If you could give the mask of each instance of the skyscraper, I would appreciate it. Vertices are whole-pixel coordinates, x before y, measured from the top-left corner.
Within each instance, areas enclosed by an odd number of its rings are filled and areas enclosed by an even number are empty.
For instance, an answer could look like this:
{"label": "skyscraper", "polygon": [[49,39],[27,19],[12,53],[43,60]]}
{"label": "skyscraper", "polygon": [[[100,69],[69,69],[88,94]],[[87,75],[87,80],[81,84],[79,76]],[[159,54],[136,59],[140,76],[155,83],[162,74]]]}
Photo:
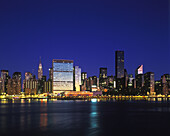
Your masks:
{"label": "skyscraper", "polygon": [[78,67],[80,66],[75,66],[74,69],[73,73],[74,75],[73,77],[74,89],[72,90],[76,91],[80,91],[81,79],[81,68]]}
{"label": "skyscraper", "polygon": [[81,84],[83,85],[84,84],[84,80],[87,79],[87,72],[82,72],[81,75]]}
{"label": "skyscraper", "polygon": [[124,76],[124,51],[116,51],[115,54],[115,72],[116,78],[123,78]]}
{"label": "skyscraper", "polygon": [[38,71],[38,78],[39,80],[42,79],[43,73],[42,65],[41,60],[41,56],[40,59]]}
{"label": "skyscraper", "polygon": [[135,76],[139,74],[143,74],[143,65],[139,65],[139,66],[135,71]]}
{"label": "skyscraper", "polygon": [[15,72],[12,77],[13,78],[8,79],[8,84],[7,91],[9,95],[17,95],[15,94],[19,95],[21,92],[21,72]]}
{"label": "skyscraper", "polygon": [[55,59],[52,61],[53,65],[53,88],[52,86],[53,90],[53,93],[60,93],[66,91],[72,91],[73,89],[73,61],[71,60],[61,60]]}
{"label": "skyscraper", "polygon": [[52,80],[52,77],[53,73],[52,68],[49,68],[49,79]]}
{"label": "skyscraper", "polygon": [[143,91],[144,87],[143,89],[144,85],[144,80],[143,69],[143,65],[140,65],[135,71],[136,87],[137,93],[139,94],[143,94]]}
{"label": "skyscraper", "polygon": [[99,85],[101,89],[107,88],[107,68],[100,68],[99,79]]}
{"label": "skyscraper", "polygon": [[38,82],[36,78],[34,77],[36,76],[32,76],[32,73],[28,72],[26,72],[25,75],[25,79],[23,80],[23,84],[25,95],[33,95],[37,94],[38,84]]}
{"label": "skyscraper", "polygon": [[123,91],[124,83],[124,51],[116,51],[115,54],[115,70],[116,84],[116,89],[119,91]]}
{"label": "skyscraper", "polygon": [[2,92],[5,93],[7,92],[7,86],[8,82],[9,74],[8,70],[1,70],[1,74],[2,86]]}
{"label": "skyscraper", "polygon": [[144,80],[145,92],[146,90],[145,94],[148,93],[152,95],[153,93],[154,95],[155,88],[153,87],[155,87],[154,83],[155,83],[154,77],[154,73],[152,72],[148,72],[144,74]]}

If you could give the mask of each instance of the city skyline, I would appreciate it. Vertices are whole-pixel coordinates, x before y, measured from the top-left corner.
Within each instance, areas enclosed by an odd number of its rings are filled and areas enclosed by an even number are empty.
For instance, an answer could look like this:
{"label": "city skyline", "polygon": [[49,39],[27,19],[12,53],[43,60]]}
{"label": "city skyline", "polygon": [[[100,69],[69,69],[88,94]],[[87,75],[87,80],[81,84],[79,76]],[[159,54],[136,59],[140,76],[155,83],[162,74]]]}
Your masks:
{"label": "city skyline", "polygon": [[[42,59],[43,58],[39,57],[39,61],[36,68],[32,69],[32,72],[31,70],[22,72],[22,71],[17,70],[13,72],[10,71],[10,69],[3,69],[3,68],[0,70],[8,70],[9,74],[9,76],[13,76],[11,75],[15,72],[21,72],[22,79],[24,79],[25,73],[29,72],[36,76],[37,79],[40,79],[38,78],[39,72],[38,72],[40,68],[42,71],[46,71],[44,73],[40,74],[42,78],[43,75],[47,77],[48,79],[49,77],[49,73],[52,66],[52,62],[54,59],[51,60],[51,65],[49,67],[43,65],[43,64]],[[134,69],[133,73],[129,73],[127,68],[124,65],[123,70],[125,67],[126,71],[127,69],[128,75],[130,74],[134,75],[132,76],[135,77],[136,69],[137,69],[142,66],[142,70],[143,70],[142,72],[143,74],[148,72],[152,72],[155,73],[155,78],[156,76],[155,80],[159,80],[163,74],[168,74],[170,73],[168,72],[161,72],[163,73],[162,75],[158,76],[158,74],[150,70],[151,71],[146,71],[145,69],[145,65],[142,64],[140,65],[135,68]],[[88,77],[95,76],[100,77],[100,68],[104,68],[101,66],[102,67],[97,67],[99,68],[95,71],[93,72],[96,73],[97,70],[99,72],[97,72],[98,74],[91,74],[91,76],[88,72],[89,71],[84,70],[81,72],[87,72],[87,73]],[[116,76],[116,72],[114,72],[114,74],[108,72],[108,76]],[[70,59],[56,59],[59,60],[72,60]],[[77,64],[73,63],[73,66],[78,66]],[[124,63],[126,63],[126,57],[124,60]],[[104,67],[108,69],[108,71],[110,71],[107,66]],[[115,59],[114,57],[114,61],[113,63],[116,63]],[[117,51],[118,51],[120,50],[116,50],[115,53],[115,55]],[[114,71],[115,71],[115,67],[114,67],[113,70]],[[81,69],[84,69],[81,67],[80,65]],[[48,69],[44,69],[44,67],[46,68]],[[74,59],[73,61],[75,61]],[[114,66],[116,65],[114,64]],[[42,64],[43,66],[42,68]]]}
{"label": "city skyline", "polygon": [[89,76],[99,75],[99,67],[108,67],[108,75],[115,75],[114,52],[116,50],[124,50],[125,54],[125,66],[128,73],[134,74],[135,69],[140,65],[144,65],[144,72],[151,71],[155,73],[155,78],[158,79],[165,73],[170,73],[170,64],[167,62],[169,57],[168,16],[168,0],[165,0],[163,4],[161,1],[147,0],[138,3],[134,0],[128,2],[124,0],[120,1],[109,1],[105,2],[99,1],[88,1],[84,2],[78,1],[70,2],[66,0],[64,3],[53,1],[53,5],[49,2],[31,1],[26,1],[19,3],[15,2],[1,1],[0,5],[1,13],[0,33],[1,37],[0,43],[2,51],[0,55],[1,60],[0,67],[2,69],[8,69],[10,74],[11,74],[17,71],[24,73],[28,71],[37,74],[39,58],[41,55],[44,71],[44,75],[48,75],[48,70],[51,65],[52,59],[69,59],[74,60],[75,64],[81,67],[83,71],[87,71]]}

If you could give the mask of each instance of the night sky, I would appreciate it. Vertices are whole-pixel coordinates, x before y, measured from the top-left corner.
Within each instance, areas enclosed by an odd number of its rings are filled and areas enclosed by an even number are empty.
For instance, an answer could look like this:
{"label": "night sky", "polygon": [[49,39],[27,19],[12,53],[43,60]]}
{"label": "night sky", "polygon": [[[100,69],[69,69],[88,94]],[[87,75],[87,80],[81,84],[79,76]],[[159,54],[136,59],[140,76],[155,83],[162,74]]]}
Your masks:
{"label": "night sky", "polygon": [[108,75],[115,75],[115,50],[125,50],[125,67],[129,74],[134,74],[136,68],[143,63],[144,67],[144,72],[155,72],[155,78],[158,79],[165,73],[170,73],[170,45],[168,32],[169,30],[168,22],[170,8],[168,0],[76,0],[9,0],[0,0],[0,69],[8,69],[11,76],[16,71],[22,72],[23,76],[26,71],[33,72],[37,75],[39,59],[41,55],[44,74],[48,76],[48,70],[52,65],[52,59],[69,59],[74,60],[74,65],[77,65],[81,67],[83,71],[88,73],[88,76],[99,75],[99,67],[108,67]]}

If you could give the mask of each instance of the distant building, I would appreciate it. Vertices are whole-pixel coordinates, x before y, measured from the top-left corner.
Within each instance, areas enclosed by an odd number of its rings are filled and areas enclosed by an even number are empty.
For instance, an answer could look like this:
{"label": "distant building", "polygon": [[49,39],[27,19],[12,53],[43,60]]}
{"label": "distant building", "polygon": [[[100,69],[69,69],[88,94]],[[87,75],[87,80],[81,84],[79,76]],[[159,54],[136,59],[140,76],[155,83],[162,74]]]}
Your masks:
{"label": "distant building", "polygon": [[52,93],[52,80],[50,78],[49,80],[44,82],[44,83],[43,90],[44,88],[43,93]]}
{"label": "distant building", "polygon": [[53,77],[51,76],[53,76],[53,72],[52,68],[49,68],[49,78],[51,81]]}
{"label": "distant building", "polygon": [[141,74],[143,74],[143,65],[140,65],[135,71],[135,76]]}
{"label": "distant building", "polygon": [[161,82],[162,90],[162,94],[166,95],[169,94],[170,88],[170,75],[169,74],[165,74],[161,76]]}
{"label": "distant building", "polygon": [[0,94],[4,93],[3,92],[2,84],[3,82],[1,77],[0,80]]}
{"label": "distant building", "polygon": [[124,51],[116,51],[115,54],[115,72],[116,78],[120,78],[119,79],[124,77]]}
{"label": "distant building", "polygon": [[25,75],[25,80],[28,80],[33,78],[33,77],[32,73],[28,72],[26,72]]}
{"label": "distant building", "polygon": [[110,90],[115,88],[114,84],[117,84],[114,82],[116,82],[113,76],[107,76],[108,88]]}
{"label": "distant building", "polygon": [[71,60],[59,60],[55,59],[52,61],[53,65],[53,84],[52,82],[53,93],[61,93],[65,91],[73,91],[73,61]]}
{"label": "distant building", "polygon": [[25,95],[33,95],[37,94],[38,86],[38,81],[35,76],[32,76],[32,73],[28,72],[26,72],[25,75],[25,79],[23,81],[23,87]]}
{"label": "distant building", "polygon": [[17,95],[21,94],[21,72],[15,72],[12,77],[13,78],[10,78],[8,79],[7,92],[9,95]]}
{"label": "distant building", "polygon": [[73,70],[73,82],[74,86],[73,90],[76,91],[80,91],[81,81],[81,68],[78,67],[80,66],[75,66]]}
{"label": "distant building", "polygon": [[82,72],[81,75],[81,83],[83,86],[85,79],[87,79],[87,72]]}
{"label": "distant building", "polygon": [[124,51],[116,51],[115,54],[115,69],[116,83],[116,88],[119,92],[122,91],[123,91],[124,85]]}
{"label": "distant building", "polygon": [[107,88],[107,68],[100,68],[99,81],[99,87],[102,89]]}
{"label": "distant building", "polygon": [[137,89],[138,94],[143,94],[144,92],[143,93],[144,85],[144,80],[143,69],[143,65],[140,65],[135,71],[136,87],[136,91]]}
{"label": "distant building", "polygon": [[38,80],[37,84],[38,82],[38,88],[37,93],[40,94],[45,93],[46,92],[45,88],[46,76],[42,76],[42,78]]}
{"label": "distant building", "polygon": [[89,77],[89,83],[91,92],[92,91],[97,91],[98,89],[97,85],[98,87],[97,83],[98,85],[98,80],[97,76],[91,76],[93,77]]}
{"label": "distant building", "polygon": [[9,74],[8,70],[1,70],[1,74],[2,86],[2,93],[7,93],[7,86],[8,82]]}
{"label": "distant building", "polygon": [[40,59],[38,71],[38,79],[40,80],[41,79],[43,75],[43,71],[42,67],[41,58]]}
{"label": "distant building", "polygon": [[162,91],[162,89],[161,80],[156,80],[155,83],[155,91],[157,95],[162,94],[163,94]]}
{"label": "distant building", "polygon": [[144,82],[145,90],[145,94],[148,93],[152,95],[153,93],[154,95],[155,89],[154,87],[155,87],[154,83],[155,83],[154,77],[154,73],[152,72],[148,72],[144,74]]}

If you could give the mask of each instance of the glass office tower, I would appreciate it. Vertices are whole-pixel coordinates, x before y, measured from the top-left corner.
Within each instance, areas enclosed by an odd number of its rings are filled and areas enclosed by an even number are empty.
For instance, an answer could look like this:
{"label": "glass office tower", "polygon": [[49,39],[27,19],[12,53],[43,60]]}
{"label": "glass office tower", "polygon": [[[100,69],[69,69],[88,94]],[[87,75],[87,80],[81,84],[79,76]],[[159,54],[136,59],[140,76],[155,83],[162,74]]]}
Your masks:
{"label": "glass office tower", "polygon": [[54,59],[53,62],[53,92],[57,91],[61,91],[59,93],[63,91],[72,91],[73,89],[73,61],[71,60],[60,60]]}
{"label": "glass office tower", "polygon": [[115,72],[116,78],[123,78],[124,76],[124,51],[116,51],[115,54]]}

